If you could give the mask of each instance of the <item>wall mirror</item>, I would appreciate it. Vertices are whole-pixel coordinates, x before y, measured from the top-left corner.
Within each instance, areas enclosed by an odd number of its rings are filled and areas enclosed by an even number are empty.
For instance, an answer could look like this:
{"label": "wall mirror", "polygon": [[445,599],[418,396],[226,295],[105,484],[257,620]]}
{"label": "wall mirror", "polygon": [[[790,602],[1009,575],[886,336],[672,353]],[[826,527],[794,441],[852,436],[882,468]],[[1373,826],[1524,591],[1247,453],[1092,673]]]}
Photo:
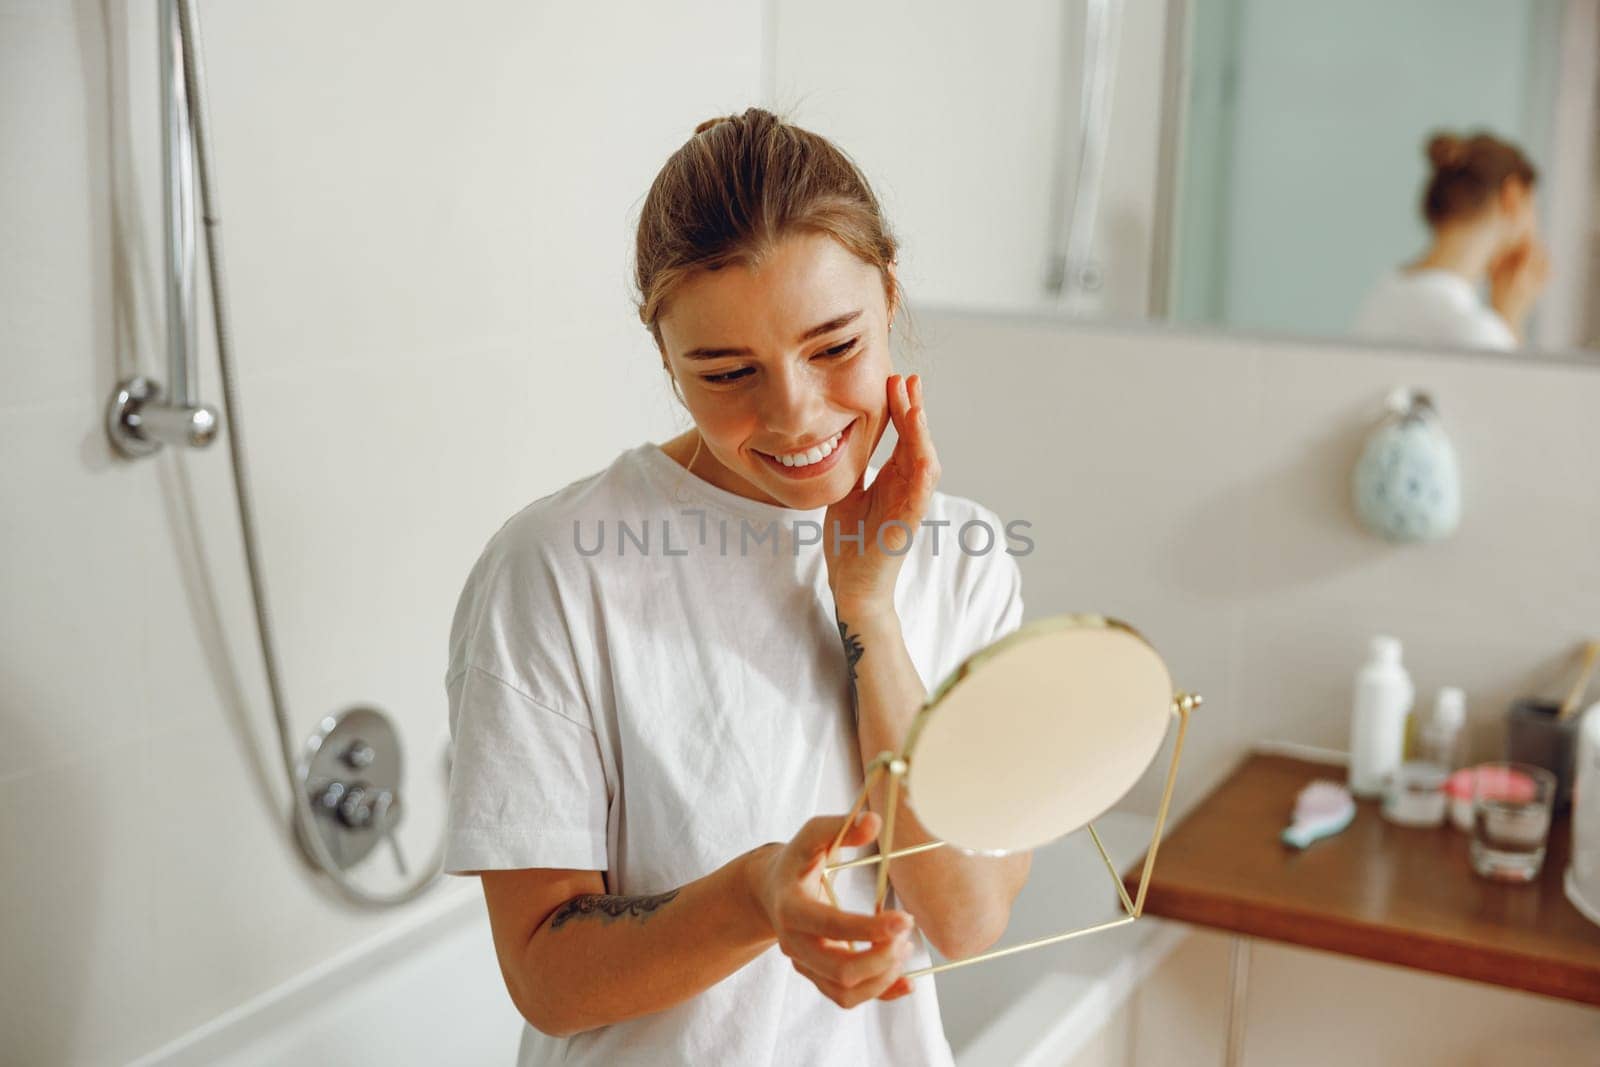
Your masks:
{"label": "wall mirror", "polygon": [[[913,299],[925,306],[1069,316],[1283,336],[1492,349],[1515,359],[1600,357],[1600,172],[1596,164],[1600,0],[1021,0],[1001,5],[899,0],[863,6],[836,0],[773,0],[768,47],[772,100],[779,109],[846,146],[874,181],[903,243],[902,274]],[[1530,223],[1547,268],[1509,345],[1383,329],[1363,321],[1363,309],[1392,273],[1412,273],[1435,241],[1422,210],[1432,134],[1486,132],[1517,148],[1535,169]],[[1510,287],[1510,243],[1481,232],[1455,287],[1489,310]],[[1493,291],[1491,272],[1473,267],[1487,257],[1501,273],[1502,290]]]}

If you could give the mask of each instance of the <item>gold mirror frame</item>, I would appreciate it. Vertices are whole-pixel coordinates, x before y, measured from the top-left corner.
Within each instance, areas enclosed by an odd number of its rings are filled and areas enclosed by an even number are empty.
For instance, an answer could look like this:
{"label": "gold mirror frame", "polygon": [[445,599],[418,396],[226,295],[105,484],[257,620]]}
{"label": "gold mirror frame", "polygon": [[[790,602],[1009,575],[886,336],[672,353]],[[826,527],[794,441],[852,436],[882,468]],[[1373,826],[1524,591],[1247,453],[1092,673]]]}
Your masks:
{"label": "gold mirror frame", "polygon": [[[908,731],[901,754],[884,750],[866,767],[864,784],[829,852],[830,857],[840,848],[844,836],[866,804],[871,790],[885,774],[889,776],[888,798],[879,840],[892,842],[901,784],[911,767],[916,740],[940,700],[980,664],[1017,643],[1045,633],[1079,629],[1116,629],[1133,636],[1153,652],[1153,647],[1135,627],[1116,619],[1093,614],[1066,614],[1031,622],[968,656],[924,702]],[[1131,899],[1091,820],[1084,824],[1109,874],[1124,912],[1120,918],[904,973],[905,978],[912,979],[1053,944],[1124,925],[1140,917],[1167,816],[1191,711],[1203,704],[1202,696],[1179,691],[1173,695],[1169,710],[1179,721],[1172,755],[1136,895]],[[874,911],[881,911],[889,883],[889,865],[892,860],[946,846],[944,841],[930,841],[910,847],[823,866],[822,884],[833,907],[841,906],[832,882],[836,872],[878,864]],[[1069,836],[1075,829],[1060,834],[1055,841]]]}

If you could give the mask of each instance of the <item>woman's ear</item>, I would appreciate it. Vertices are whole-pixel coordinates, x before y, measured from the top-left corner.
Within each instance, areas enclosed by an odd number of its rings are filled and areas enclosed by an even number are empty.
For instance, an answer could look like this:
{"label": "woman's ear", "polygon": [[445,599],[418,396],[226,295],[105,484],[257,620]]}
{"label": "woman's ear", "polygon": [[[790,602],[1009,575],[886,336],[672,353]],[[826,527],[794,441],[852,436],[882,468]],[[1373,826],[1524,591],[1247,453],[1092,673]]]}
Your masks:
{"label": "woman's ear", "polygon": [[682,404],[687,408],[687,403],[682,391],[681,385],[676,374],[671,367],[664,346],[658,343],[658,352],[661,357],[661,365],[664,371],[668,376],[672,390]]}
{"label": "woman's ear", "polygon": [[1510,219],[1519,219],[1526,210],[1531,191],[1525,183],[1513,176],[1503,181],[1499,190],[1498,205],[1503,215]]}
{"label": "woman's ear", "polygon": [[1523,241],[1534,228],[1534,216],[1532,204],[1532,189],[1529,184],[1513,177],[1506,180],[1501,187],[1496,201],[1508,245]]}
{"label": "woman's ear", "polygon": [[891,328],[899,311],[899,302],[900,288],[897,276],[898,259],[890,261],[885,268],[886,282],[887,314],[887,322]]}

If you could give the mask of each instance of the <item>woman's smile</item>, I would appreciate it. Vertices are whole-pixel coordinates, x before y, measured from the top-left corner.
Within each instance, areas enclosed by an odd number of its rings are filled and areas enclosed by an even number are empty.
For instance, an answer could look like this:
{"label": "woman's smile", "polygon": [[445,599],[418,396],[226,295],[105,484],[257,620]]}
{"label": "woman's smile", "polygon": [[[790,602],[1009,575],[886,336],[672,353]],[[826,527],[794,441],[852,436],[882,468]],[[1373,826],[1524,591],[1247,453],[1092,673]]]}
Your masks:
{"label": "woman's smile", "polygon": [[786,477],[799,480],[820,476],[837,466],[852,435],[852,431],[859,419],[853,421],[831,438],[810,449],[786,454],[781,457],[754,449],[767,466]]}

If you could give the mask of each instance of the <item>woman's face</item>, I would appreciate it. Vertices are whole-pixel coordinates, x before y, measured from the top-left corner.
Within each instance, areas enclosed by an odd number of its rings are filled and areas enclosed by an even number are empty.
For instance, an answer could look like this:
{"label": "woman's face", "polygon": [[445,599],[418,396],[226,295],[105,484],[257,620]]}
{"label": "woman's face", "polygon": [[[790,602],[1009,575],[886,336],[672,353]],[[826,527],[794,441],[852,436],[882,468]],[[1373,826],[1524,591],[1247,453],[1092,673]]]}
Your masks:
{"label": "woman's face", "polygon": [[[705,443],[693,471],[718,486],[748,498],[797,509],[824,507],[843,497],[857,483],[888,423],[885,382],[892,370],[888,344],[889,308],[881,272],[825,234],[805,233],[783,238],[757,270],[740,264],[696,272],[675,291],[658,321],[666,360]],[[830,455],[813,464],[787,466],[778,459],[831,441],[842,432]]]}

